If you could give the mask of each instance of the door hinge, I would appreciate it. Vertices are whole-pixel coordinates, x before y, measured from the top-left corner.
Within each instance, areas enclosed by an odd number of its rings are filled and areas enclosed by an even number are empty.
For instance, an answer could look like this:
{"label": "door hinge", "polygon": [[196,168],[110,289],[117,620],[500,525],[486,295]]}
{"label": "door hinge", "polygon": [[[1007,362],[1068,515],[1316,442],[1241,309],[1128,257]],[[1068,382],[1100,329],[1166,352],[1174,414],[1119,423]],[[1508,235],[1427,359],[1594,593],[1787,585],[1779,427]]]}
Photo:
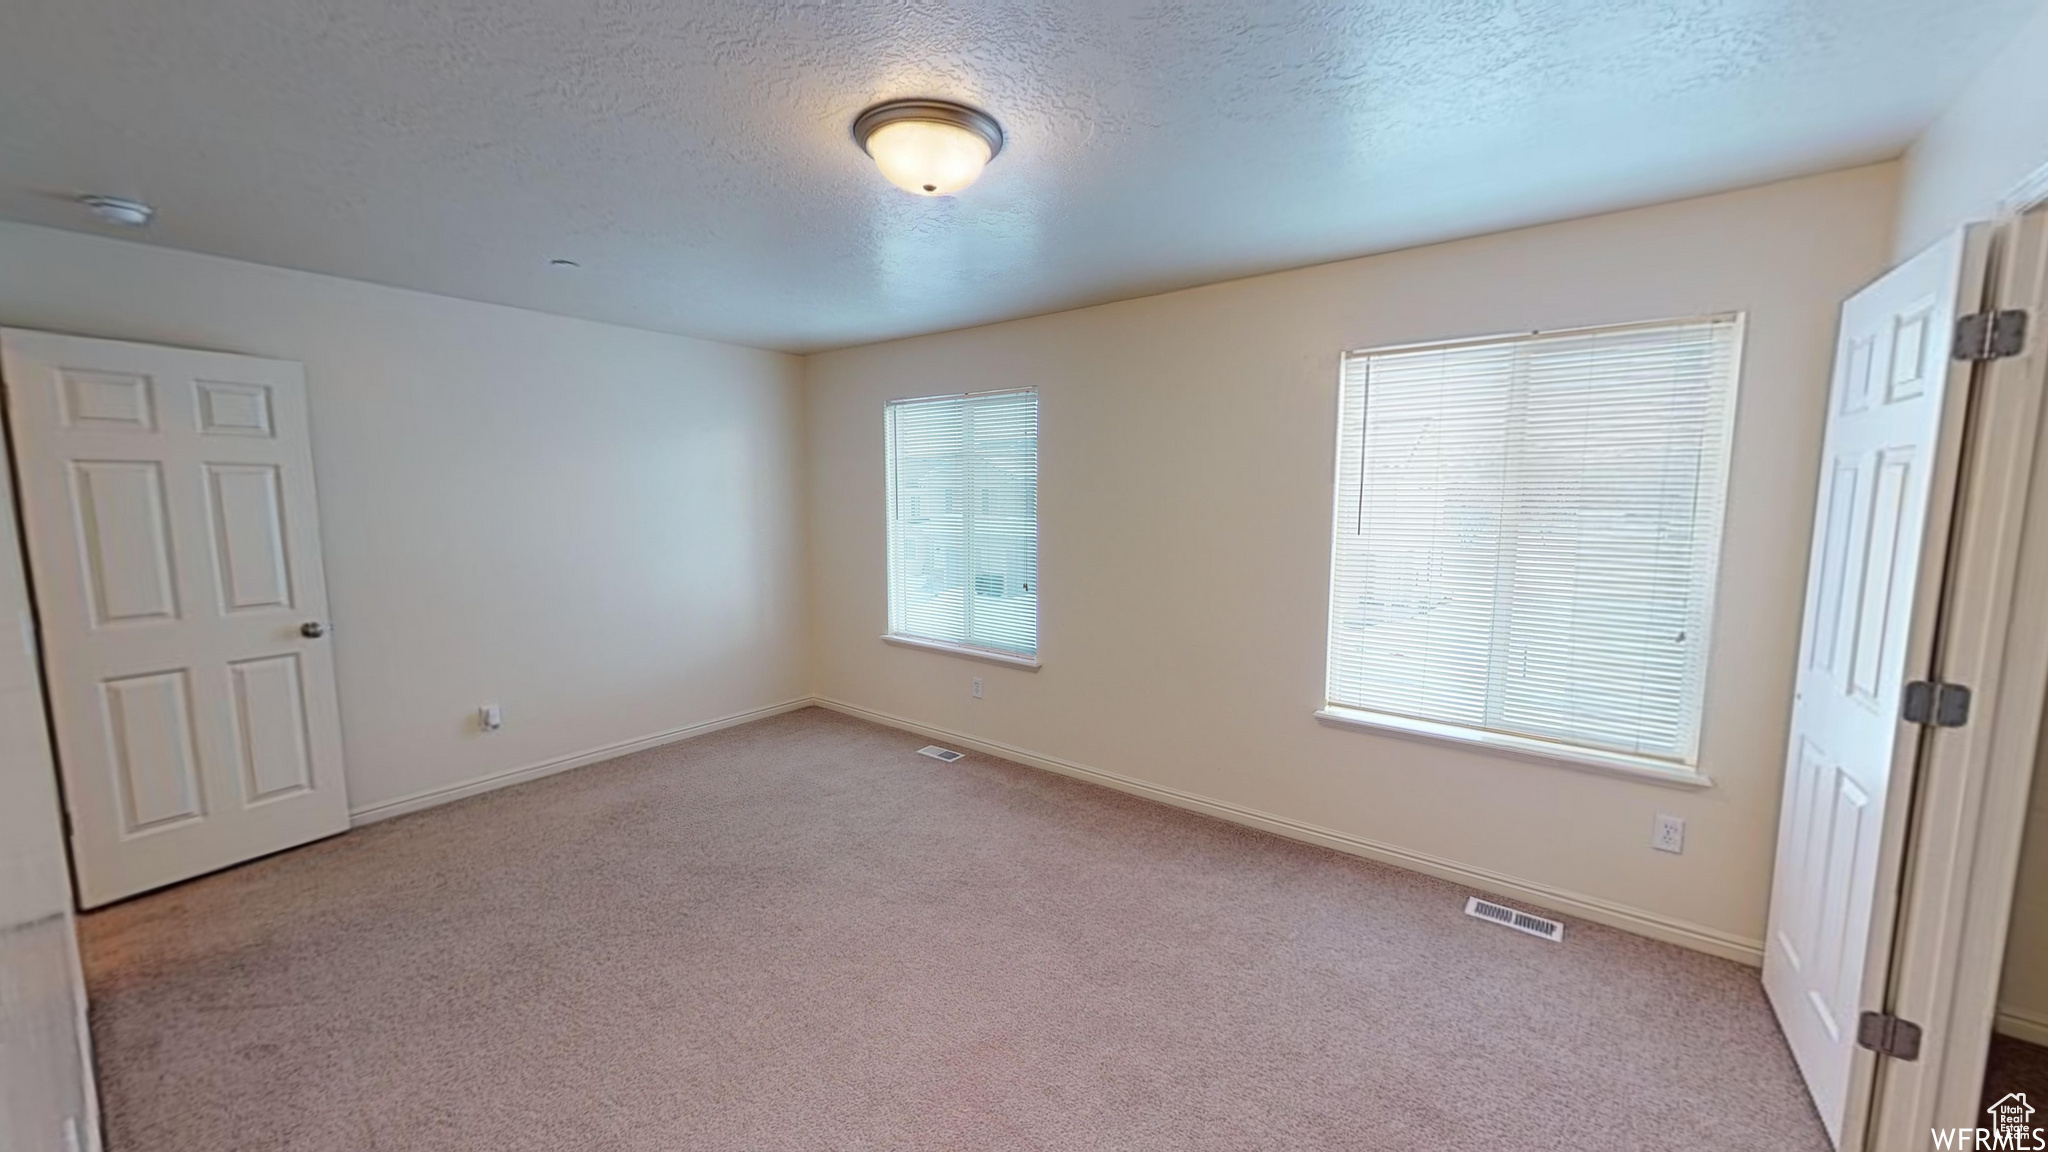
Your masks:
{"label": "door hinge", "polygon": [[1986,361],[2019,356],[2024,348],[2029,316],[2024,310],[2011,309],[1972,313],[1957,318],[1951,356],[1959,361]]}
{"label": "door hinge", "polygon": [[1887,1057],[1904,1061],[1917,1061],[1921,1049],[1922,1031],[1921,1026],[1890,1014],[1866,1011],[1860,1015],[1857,1039],[1858,1045]]}
{"label": "door hinge", "polygon": [[1968,724],[1971,710],[1972,694],[1970,689],[1963,685],[1932,681],[1918,680],[1907,683],[1904,689],[1901,712],[1905,722],[1940,727],[1961,727]]}

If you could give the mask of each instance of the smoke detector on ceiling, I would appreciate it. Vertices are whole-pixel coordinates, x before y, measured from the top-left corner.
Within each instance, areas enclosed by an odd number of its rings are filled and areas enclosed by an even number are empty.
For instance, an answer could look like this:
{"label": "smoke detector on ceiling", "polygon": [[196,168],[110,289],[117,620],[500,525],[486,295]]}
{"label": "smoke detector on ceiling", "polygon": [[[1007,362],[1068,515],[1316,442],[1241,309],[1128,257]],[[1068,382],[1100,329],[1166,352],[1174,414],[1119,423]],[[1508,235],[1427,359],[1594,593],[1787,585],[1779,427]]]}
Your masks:
{"label": "smoke detector on ceiling", "polygon": [[77,201],[102,222],[125,227],[141,228],[149,225],[155,214],[155,209],[146,203],[126,198],[96,195],[81,195]]}

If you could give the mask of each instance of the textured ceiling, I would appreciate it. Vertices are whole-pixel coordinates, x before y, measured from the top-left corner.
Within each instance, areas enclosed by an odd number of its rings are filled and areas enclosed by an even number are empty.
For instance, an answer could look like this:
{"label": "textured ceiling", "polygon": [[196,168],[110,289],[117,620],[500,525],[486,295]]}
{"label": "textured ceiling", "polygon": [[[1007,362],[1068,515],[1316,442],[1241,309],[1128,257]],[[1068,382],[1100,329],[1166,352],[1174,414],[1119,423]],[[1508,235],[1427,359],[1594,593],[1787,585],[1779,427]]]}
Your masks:
{"label": "textured ceiling", "polygon": [[[2027,16],[2038,0],[1085,0],[910,2],[811,0],[8,0],[0,6],[0,216],[91,229],[69,197],[83,191],[139,196],[160,208],[150,242],[421,289],[799,352],[1001,319],[1810,172],[1897,153]],[[1010,142],[980,182],[953,200],[916,199],[886,184],[847,136],[854,113],[877,99],[917,95],[962,98],[998,116]]]}

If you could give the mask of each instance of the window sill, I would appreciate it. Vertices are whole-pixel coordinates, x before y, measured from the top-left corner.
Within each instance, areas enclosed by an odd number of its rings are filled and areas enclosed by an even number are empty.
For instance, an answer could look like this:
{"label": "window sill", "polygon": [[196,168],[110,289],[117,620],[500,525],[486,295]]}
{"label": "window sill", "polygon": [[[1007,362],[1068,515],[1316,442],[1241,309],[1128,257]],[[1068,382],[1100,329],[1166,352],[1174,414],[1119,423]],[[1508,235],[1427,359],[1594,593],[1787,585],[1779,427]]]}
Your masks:
{"label": "window sill", "polygon": [[1712,787],[1711,779],[1700,772],[1651,757],[1568,746],[1548,741],[1330,705],[1314,713],[1317,720],[1327,726],[1368,730],[1395,736],[1497,753],[1532,762],[1626,777],[1670,786],[1702,789]]}
{"label": "window sill", "polygon": [[970,659],[1036,671],[1041,667],[1039,661],[1032,657],[896,634],[885,634],[880,637],[885,642],[897,646],[927,650]]}

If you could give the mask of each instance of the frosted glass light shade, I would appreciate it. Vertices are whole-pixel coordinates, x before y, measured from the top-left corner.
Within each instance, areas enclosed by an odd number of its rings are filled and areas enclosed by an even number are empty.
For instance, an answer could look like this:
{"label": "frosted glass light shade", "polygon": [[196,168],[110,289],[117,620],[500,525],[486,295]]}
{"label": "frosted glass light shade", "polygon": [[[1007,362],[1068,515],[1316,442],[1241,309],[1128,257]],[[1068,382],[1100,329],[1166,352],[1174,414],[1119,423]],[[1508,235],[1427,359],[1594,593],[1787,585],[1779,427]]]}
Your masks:
{"label": "frosted glass light shade", "polygon": [[991,158],[989,146],[979,135],[953,125],[926,121],[904,120],[882,126],[870,137],[867,148],[883,175],[896,186],[918,195],[939,196],[952,194],[973,184]]}
{"label": "frosted glass light shade", "polygon": [[853,125],[854,140],[864,149],[891,183],[916,195],[931,197],[953,194],[973,184],[987,164],[1003,149],[1003,131],[993,118],[976,109],[948,101],[928,99],[904,99],[877,104],[862,112]]}

